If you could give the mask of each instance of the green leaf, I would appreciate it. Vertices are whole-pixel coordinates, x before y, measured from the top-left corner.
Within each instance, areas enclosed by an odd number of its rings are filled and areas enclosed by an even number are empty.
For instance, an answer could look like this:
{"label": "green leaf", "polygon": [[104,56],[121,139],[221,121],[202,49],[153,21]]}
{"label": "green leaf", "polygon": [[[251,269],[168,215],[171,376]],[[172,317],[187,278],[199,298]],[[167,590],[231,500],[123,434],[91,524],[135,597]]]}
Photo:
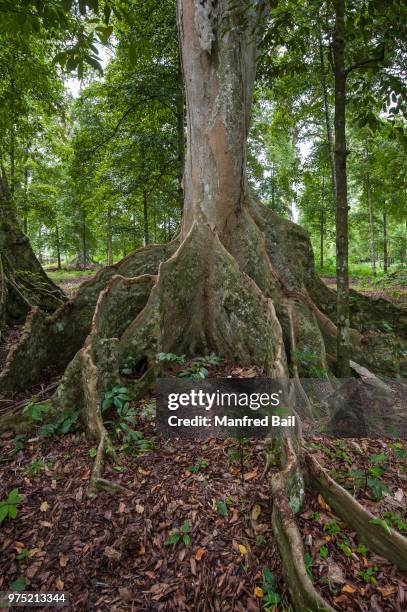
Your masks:
{"label": "green leaf", "polygon": [[0,506],[0,524],[3,522],[8,515],[9,511],[9,509],[8,505],[4,504],[5,505]]}
{"label": "green leaf", "polygon": [[191,539],[189,535],[190,534],[184,534],[183,537],[183,541],[186,547],[189,547],[191,543]]}
{"label": "green leaf", "polygon": [[190,530],[190,525],[188,520],[187,520],[183,523],[181,531],[185,534],[189,532]]}
{"label": "green leaf", "polygon": [[22,576],[18,578],[10,584],[10,590],[14,592],[19,592],[24,590],[26,586],[26,579]]}
{"label": "green leaf", "polygon": [[223,516],[227,516],[228,512],[226,503],[224,501],[220,500],[218,501],[217,502],[217,509],[219,514]]}

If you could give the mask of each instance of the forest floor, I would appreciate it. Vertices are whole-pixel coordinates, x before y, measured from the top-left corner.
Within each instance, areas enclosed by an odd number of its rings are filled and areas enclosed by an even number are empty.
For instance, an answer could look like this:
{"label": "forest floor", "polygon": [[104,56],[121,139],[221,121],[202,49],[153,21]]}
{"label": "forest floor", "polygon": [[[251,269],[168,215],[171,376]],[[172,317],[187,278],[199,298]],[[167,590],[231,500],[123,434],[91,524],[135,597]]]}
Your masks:
{"label": "forest floor", "polygon": [[[261,440],[184,440],[167,440],[155,436],[154,398],[150,396],[133,405],[135,413],[132,429],[140,433],[130,441],[115,439],[117,454],[106,458],[105,476],[130,490],[128,495],[100,493],[96,500],[87,498],[86,492],[96,449],[74,426],[66,435],[51,435],[49,429],[34,431],[26,436],[1,435],[0,458],[4,475],[0,485],[0,501],[15,487],[23,497],[15,519],[5,519],[0,534],[0,591],[13,587],[33,591],[68,591],[72,610],[138,610],[256,611],[262,609],[279,612],[291,607],[271,526],[271,473],[264,475],[264,459]],[[407,579],[391,564],[370,552],[332,511],[321,496],[309,493],[299,518],[308,572],[315,585],[336,610],[404,611],[407,601]],[[402,532],[407,533],[407,445],[400,441],[307,439],[308,448],[339,482],[381,519]],[[210,369],[210,376],[252,377],[261,374],[255,368],[245,369],[226,364]],[[265,606],[266,599],[276,605]]]}
{"label": "forest floor", "polygon": [[[271,525],[271,473],[263,475],[264,459],[261,441],[210,440],[167,440],[155,435],[154,397],[150,396],[133,406],[135,413],[130,441],[114,437],[117,455],[106,457],[105,476],[130,490],[129,494],[100,493],[96,499],[89,499],[86,494],[96,449],[78,429],[74,418],[65,436],[40,426],[27,435],[0,435],[0,502],[16,487],[23,498],[17,506],[17,517],[4,519],[0,532],[0,591],[11,589],[34,591],[68,591],[72,610],[248,611],[265,610],[276,612],[290,610],[290,602]],[[326,599],[338,610],[401,611],[407,608],[407,579],[391,564],[370,552],[331,510],[322,497],[309,493],[299,518],[309,576]],[[401,532],[407,534],[407,444],[380,440],[341,440],[321,438],[306,439],[306,446],[336,479],[380,519]],[[261,377],[256,368],[245,369],[228,364],[210,368],[209,376]],[[75,290],[89,273],[59,281],[68,293]]]}

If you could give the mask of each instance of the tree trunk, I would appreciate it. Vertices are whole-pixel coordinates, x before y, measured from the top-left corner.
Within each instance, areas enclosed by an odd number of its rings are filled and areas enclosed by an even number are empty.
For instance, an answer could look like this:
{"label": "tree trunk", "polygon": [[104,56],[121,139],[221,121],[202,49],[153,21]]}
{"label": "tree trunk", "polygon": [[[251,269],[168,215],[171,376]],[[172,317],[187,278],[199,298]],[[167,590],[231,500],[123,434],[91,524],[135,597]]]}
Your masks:
{"label": "tree trunk", "polygon": [[373,205],[371,191],[371,186],[369,172],[366,176],[366,186],[368,209],[369,222],[370,236],[370,255],[372,272],[373,276],[376,276],[376,252],[375,235],[374,218]]}
{"label": "tree trunk", "polygon": [[[188,143],[184,179],[184,208],[182,234],[184,239],[194,223],[206,223],[228,242],[236,224],[237,217],[242,209],[247,192],[246,167],[246,145],[255,72],[256,52],[255,42],[237,30],[239,18],[238,9],[227,16],[227,1],[220,0],[212,7],[210,2],[203,2],[200,9],[193,0],[177,3],[179,31],[183,33],[180,42],[185,83],[188,118]],[[231,29],[222,36],[220,16]]]}
{"label": "tree trunk", "polygon": [[177,86],[176,103],[177,125],[177,159],[178,165],[177,174],[178,192],[179,206],[182,213],[184,201],[183,176],[185,161],[185,107],[184,84],[181,63],[181,59],[178,57]]}
{"label": "tree trunk", "polygon": [[328,151],[331,174],[332,186],[332,203],[335,207],[336,180],[335,169],[335,154],[334,150],[331,126],[331,118],[329,106],[329,102],[327,80],[325,65],[324,52],[323,46],[321,25],[319,20],[318,26],[319,28],[319,48],[321,72],[321,76],[323,91],[324,110],[326,130]]}
{"label": "tree trunk", "polygon": [[147,192],[148,191],[144,190],[143,195],[143,222],[144,240],[144,244],[145,246],[149,244],[149,229],[148,208],[148,197]]}
{"label": "tree trunk", "polygon": [[387,219],[386,202],[384,202],[383,211],[383,268],[384,274],[387,274],[388,270],[388,247],[387,224]]}
{"label": "tree trunk", "polygon": [[112,228],[112,212],[110,204],[108,207],[107,214],[107,264],[112,266],[113,262],[113,251]]}
{"label": "tree trunk", "polygon": [[322,271],[324,263],[324,242],[325,220],[325,178],[323,175],[322,180],[321,206],[320,213],[320,266]]}
{"label": "tree trunk", "polygon": [[336,216],[336,259],[337,295],[337,376],[346,377],[350,376],[349,307],[348,241],[348,213],[347,190],[347,177],[346,162],[347,158],[346,137],[346,82],[345,59],[345,0],[335,0],[335,25],[333,46],[335,89],[335,162],[336,188],[335,206]]}
{"label": "tree trunk", "polygon": [[56,224],[55,231],[56,248],[57,254],[57,267],[59,271],[61,268],[61,255],[60,244],[59,229],[58,224]]}
{"label": "tree trunk", "polygon": [[83,266],[86,267],[88,262],[87,244],[86,229],[86,213],[85,209],[82,209],[82,256]]}

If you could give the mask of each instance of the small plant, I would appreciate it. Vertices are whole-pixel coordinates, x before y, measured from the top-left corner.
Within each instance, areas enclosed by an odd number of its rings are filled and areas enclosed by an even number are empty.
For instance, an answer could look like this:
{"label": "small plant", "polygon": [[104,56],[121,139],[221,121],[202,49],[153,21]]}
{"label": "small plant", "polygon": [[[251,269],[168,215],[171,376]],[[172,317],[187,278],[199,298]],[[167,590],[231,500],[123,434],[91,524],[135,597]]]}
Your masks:
{"label": "small plant", "polygon": [[30,555],[30,551],[28,549],[24,548],[16,555],[16,559],[20,561],[24,561],[28,559]]}
{"label": "small plant", "polygon": [[209,463],[208,461],[201,457],[199,457],[195,463],[194,465],[187,467],[187,471],[191,472],[192,473],[198,473],[204,470],[208,467]]}
{"label": "small plant", "polygon": [[14,488],[9,493],[6,500],[0,502],[0,524],[8,517],[15,519],[17,515],[17,507],[20,502],[24,499],[20,496],[18,488]]}
{"label": "small plant", "polygon": [[321,558],[322,559],[327,559],[329,556],[329,550],[327,546],[325,545],[324,545],[320,547],[319,551],[319,555]]}
{"label": "small plant", "polygon": [[333,521],[330,521],[324,525],[324,531],[326,531],[331,535],[337,535],[341,530],[339,526],[335,520],[331,520]]}
{"label": "small plant", "polygon": [[227,516],[228,512],[228,510],[226,502],[222,500],[218,500],[216,506],[217,504],[217,508],[218,514],[220,514],[222,516]]}
{"label": "small plant", "polygon": [[14,455],[24,448],[24,442],[26,437],[25,434],[17,434],[13,440],[13,444],[14,444],[13,448],[10,455]]}
{"label": "small plant", "polygon": [[88,452],[90,458],[95,458],[97,454],[97,450],[96,447],[92,447]]}
{"label": "small plant", "polygon": [[359,544],[356,549],[356,552],[361,555],[365,557],[366,557],[368,553],[368,549],[365,545],[361,544]]}
{"label": "small plant", "polygon": [[378,570],[379,569],[377,565],[375,565],[366,569],[359,571],[357,575],[361,577],[364,581],[364,582],[368,584],[373,584],[375,587],[378,583],[377,579],[375,575]]}
{"label": "small plant", "polygon": [[262,546],[266,545],[266,543],[267,543],[265,538],[262,534],[258,534],[256,540],[256,544]]}
{"label": "small plant", "polygon": [[71,411],[66,411],[62,413],[58,419],[54,422],[48,423],[42,426],[39,431],[39,435],[46,437],[50,437],[54,435],[65,435],[76,428],[78,419],[79,419],[79,411],[75,409]]}
{"label": "small plant", "polygon": [[164,546],[168,546],[175,545],[182,541],[187,548],[191,545],[190,529],[190,525],[188,520],[185,520],[180,530],[177,530],[172,533],[168,539],[164,542]]}
{"label": "small plant", "polygon": [[[105,393],[101,408],[103,413],[110,409],[114,407],[117,411],[120,417],[122,413],[127,411],[129,406],[129,402],[132,398],[127,387],[123,387],[115,386],[109,391]],[[133,410],[133,416],[135,413]]]}
{"label": "small plant", "polygon": [[49,467],[49,463],[48,465],[43,458],[39,458],[32,461],[30,465],[27,468],[25,472],[27,476],[27,477],[31,478],[36,476],[43,471],[48,467]]}
{"label": "small plant", "polygon": [[407,522],[399,515],[389,511],[383,514],[383,518],[401,532],[407,532]]}
{"label": "small plant", "polygon": [[186,356],[184,355],[179,356],[175,354],[171,353],[165,353],[161,352],[156,355],[156,361],[159,362],[169,362],[174,363],[178,365],[182,365],[184,364],[186,360]]}
{"label": "small plant", "polygon": [[26,580],[24,576],[20,576],[10,584],[10,591],[15,592],[19,592],[24,591],[24,590],[26,586]]}
{"label": "small plant", "polygon": [[352,555],[352,550],[350,546],[348,541],[344,540],[338,543],[338,545],[339,549],[343,552],[346,557],[351,557]]}
{"label": "small plant", "polygon": [[312,581],[314,581],[314,577],[312,573],[313,560],[310,554],[309,553],[305,553],[304,558],[304,562],[306,571],[308,576],[311,580]]}
{"label": "small plant", "polygon": [[311,512],[309,516],[309,520],[319,522],[321,518],[320,512]]}
{"label": "small plant", "polygon": [[264,566],[262,574],[263,574],[262,588],[265,594],[263,600],[264,610],[267,612],[271,611],[277,605],[281,602],[281,596],[276,590],[276,584],[275,577],[267,566]]}
{"label": "small plant", "polygon": [[209,373],[207,368],[213,366],[218,365],[223,362],[217,355],[212,354],[207,356],[194,359],[188,367],[178,373],[178,377],[182,378],[185,380],[202,380],[206,378]]}
{"label": "small plant", "polygon": [[319,365],[319,358],[317,354],[309,350],[305,350],[301,351],[293,351],[293,357],[300,366],[307,376],[314,378],[327,378],[328,370],[324,368]]}

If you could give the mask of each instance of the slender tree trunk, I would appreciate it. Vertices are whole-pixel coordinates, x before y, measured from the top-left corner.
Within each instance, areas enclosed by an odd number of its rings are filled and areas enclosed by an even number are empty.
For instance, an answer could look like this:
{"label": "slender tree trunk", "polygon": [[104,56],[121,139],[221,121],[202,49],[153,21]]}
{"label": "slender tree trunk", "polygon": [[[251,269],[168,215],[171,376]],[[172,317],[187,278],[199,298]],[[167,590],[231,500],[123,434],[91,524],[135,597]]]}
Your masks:
{"label": "slender tree trunk", "polygon": [[137,227],[136,216],[135,211],[133,211],[132,216],[132,228],[133,244],[133,248],[136,249],[137,247],[137,234],[136,225]]}
{"label": "slender tree trunk", "polygon": [[113,262],[113,251],[112,228],[112,212],[110,204],[108,207],[107,214],[107,264],[112,266]]}
{"label": "slender tree trunk", "polygon": [[383,270],[386,275],[388,271],[388,247],[387,224],[387,219],[386,202],[384,202],[383,213]]}
{"label": "slender tree trunk", "polygon": [[335,203],[336,215],[336,264],[337,286],[337,374],[341,377],[346,377],[350,375],[349,310],[349,284],[348,261],[348,213],[347,190],[347,177],[346,162],[347,158],[346,137],[346,82],[345,59],[345,0],[335,0],[335,25],[333,46],[334,62],[335,94],[335,159],[336,193]]}
{"label": "slender tree trunk", "polygon": [[368,209],[369,222],[370,234],[370,253],[372,273],[376,277],[376,250],[375,237],[374,216],[373,205],[371,191],[371,185],[370,181],[369,170],[366,176],[366,186]]}
{"label": "slender tree trunk", "polygon": [[177,159],[178,165],[177,174],[178,192],[179,206],[182,213],[184,201],[183,176],[185,161],[185,105],[184,86],[181,62],[180,56],[178,58],[177,86],[176,103],[177,125]]}
{"label": "slender tree trunk", "polygon": [[147,192],[148,191],[144,190],[143,195],[143,218],[144,240],[144,245],[150,244],[149,243],[149,234],[148,213],[148,197]]}
{"label": "slender tree trunk", "polygon": [[57,252],[57,266],[58,270],[60,270],[62,266],[61,265],[61,257],[60,242],[59,229],[58,224],[56,224],[55,231],[56,250]]}
{"label": "slender tree trunk", "polygon": [[335,207],[336,180],[335,167],[335,155],[333,143],[331,124],[331,116],[329,106],[329,102],[327,80],[325,65],[324,53],[322,37],[322,30],[319,22],[319,51],[320,57],[321,75],[323,90],[324,111],[325,119],[327,142],[330,167],[332,184],[332,202]]}
{"label": "slender tree trunk", "polygon": [[323,175],[322,180],[321,206],[320,213],[320,266],[322,270],[324,263],[324,242],[325,220],[325,178]]}
{"label": "slender tree trunk", "polygon": [[276,211],[276,196],[275,175],[275,164],[273,161],[271,164],[271,201],[272,209]]}
{"label": "slender tree trunk", "polygon": [[86,231],[86,212],[83,208],[82,211],[82,249],[83,265],[85,268],[88,262],[87,246]]}

